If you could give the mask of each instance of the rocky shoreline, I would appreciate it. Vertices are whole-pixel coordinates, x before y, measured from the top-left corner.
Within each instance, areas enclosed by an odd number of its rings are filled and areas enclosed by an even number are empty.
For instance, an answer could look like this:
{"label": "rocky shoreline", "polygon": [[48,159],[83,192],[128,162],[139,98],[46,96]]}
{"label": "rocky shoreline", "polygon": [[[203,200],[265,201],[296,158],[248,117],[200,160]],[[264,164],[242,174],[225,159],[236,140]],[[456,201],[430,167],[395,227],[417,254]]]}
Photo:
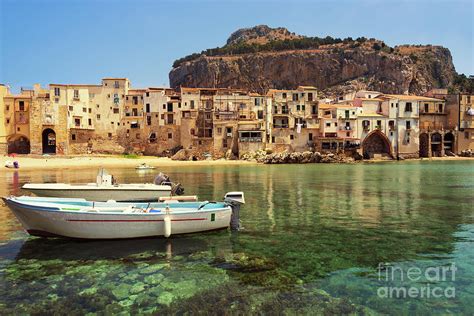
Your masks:
{"label": "rocky shoreline", "polygon": [[252,153],[243,153],[239,159],[247,161],[254,161],[265,164],[295,164],[318,163],[353,163],[362,160],[362,156],[355,154],[351,157],[344,154],[334,154],[332,153],[324,154],[317,152],[308,151],[300,152],[292,152],[270,153],[263,151],[259,151]]}

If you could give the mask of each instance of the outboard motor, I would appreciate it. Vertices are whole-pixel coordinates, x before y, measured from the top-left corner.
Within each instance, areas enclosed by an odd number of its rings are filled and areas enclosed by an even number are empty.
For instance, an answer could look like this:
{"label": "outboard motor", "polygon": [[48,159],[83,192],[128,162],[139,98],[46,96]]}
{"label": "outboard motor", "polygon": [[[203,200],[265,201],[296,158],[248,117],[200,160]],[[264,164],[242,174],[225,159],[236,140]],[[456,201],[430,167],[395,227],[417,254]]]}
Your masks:
{"label": "outboard motor", "polygon": [[183,195],[184,193],[184,189],[180,183],[174,184],[173,182],[172,186],[171,195]]}
{"label": "outboard motor", "polygon": [[242,204],[245,204],[244,192],[229,192],[225,195],[224,200],[227,204],[231,206],[232,210],[231,220],[230,224],[231,230],[237,231],[240,230],[240,208]]}
{"label": "outboard motor", "polygon": [[168,175],[164,174],[161,172],[155,177],[154,181],[154,185],[169,185],[172,187],[171,190],[171,194],[172,196],[177,195],[183,195],[184,193],[184,189],[180,183],[174,184],[176,183],[172,183]]}
{"label": "outboard motor", "polygon": [[155,177],[154,182],[154,184],[157,185],[161,185],[166,182],[170,182],[169,176],[161,172]]}

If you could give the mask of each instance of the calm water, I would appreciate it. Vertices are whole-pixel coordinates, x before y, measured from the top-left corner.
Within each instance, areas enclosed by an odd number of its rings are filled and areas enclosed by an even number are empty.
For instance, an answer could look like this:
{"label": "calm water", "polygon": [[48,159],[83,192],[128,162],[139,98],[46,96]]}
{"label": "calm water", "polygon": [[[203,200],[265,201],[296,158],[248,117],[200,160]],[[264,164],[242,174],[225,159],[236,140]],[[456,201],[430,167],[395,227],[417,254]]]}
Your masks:
{"label": "calm water", "polygon": [[[179,312],[247,314],[284,312],[290,314],[338,313],[381,314],[474,313],[474,162],[457,161],[453,162],[417,162],[337,165],[233,166],[162,168],[173,180],[181,182],[190,194],[198,194],[201,199],[219,200],[227,190],[245,190],[247,203],[240,214],[244,230],[238,233],[223,231],[179,237],[168,240],[158,238],[122,241],[77,241],[28,237],[6,207],[0,206],[0,314],[27,313],[37,314],[52,313],[84,314],[89,312],[103,314],[135,314],[139,313],[166,314]],[[95,181],[96,170],[18,171],[0,171],[0,195],[23,194],[19,187],[26,182],[76,182]],[[122,182],[153,181],[153,173],[141,173],[128,169],[109,169]],[[393,288],[429,288],[423,297],[416,295],[386,297],[380,289]],[[449,268],[454,262],[456,275],[434,278],[441,268]],[[403,273],[411,269],[420,268],[422,278],[409,280]],[[438,297],[425,297],[434,288],[439,288]],[[379,270],[379,263],[384,263],[384,270]]]}

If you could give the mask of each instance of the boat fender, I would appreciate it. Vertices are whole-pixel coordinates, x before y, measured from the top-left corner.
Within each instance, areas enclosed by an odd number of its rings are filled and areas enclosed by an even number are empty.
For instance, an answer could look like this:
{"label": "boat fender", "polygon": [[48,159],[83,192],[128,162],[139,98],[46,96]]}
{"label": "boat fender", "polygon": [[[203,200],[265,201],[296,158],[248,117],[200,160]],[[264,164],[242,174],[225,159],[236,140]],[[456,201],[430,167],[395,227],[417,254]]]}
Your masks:
{"label": "boat fender", "polygon": [[166,213],[164,217],[164,236],[167,238],[171,236],[171,220],[169,207],[166,207]]}

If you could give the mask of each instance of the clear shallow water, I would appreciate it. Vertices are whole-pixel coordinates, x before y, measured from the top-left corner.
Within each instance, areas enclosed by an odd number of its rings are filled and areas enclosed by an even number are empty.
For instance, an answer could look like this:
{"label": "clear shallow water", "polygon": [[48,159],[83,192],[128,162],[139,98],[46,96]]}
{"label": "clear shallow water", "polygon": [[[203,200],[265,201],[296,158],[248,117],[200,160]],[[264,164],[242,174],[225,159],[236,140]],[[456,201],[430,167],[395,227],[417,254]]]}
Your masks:
{"label": "clear shallow water", "polygon": [[[467,161],[443,162],[418,162],[336,165],[233,166],[162,168],[173,180],[181,182],[190,194],[198,194],[201,199],[218,200],[228,191],[245,190],[247,203],[240,214],[244,230],[238,233],[223,231],[177,237],[167,240],[159,238],[121,241],[79,241],[28,237],[8,209],[0,205],[0,309],[5,313],[62,313],[83,314],[87,313],[166,314],[187,311],[212,314],[224,312],[237,314],[286,312],[302,314],[327,313],[353,313],[368,314],[387,313],[406,314],[447,313],[474,314],[474,163]],[[20,186],[27,182],[94,182],[96,170],[24,171],[7,171],[0,172],[0,195],[21,194]],[[381,278],[378,269],[380,263],[385,263],[385,272],[394,267],[406,272],[409,268],[418,268],[423,272],[432,267],[448,267],[454,262],[457,269],[455,277],[435,280],[426,277],[413,281],[402,275],[387,279]],[[454,288],[455,296],[448,292],[439,297],[385,297],[378,295],[381,287],[427,288]],[[153,181],[153,174],[129,169],[109,169],[122,182]]]}

